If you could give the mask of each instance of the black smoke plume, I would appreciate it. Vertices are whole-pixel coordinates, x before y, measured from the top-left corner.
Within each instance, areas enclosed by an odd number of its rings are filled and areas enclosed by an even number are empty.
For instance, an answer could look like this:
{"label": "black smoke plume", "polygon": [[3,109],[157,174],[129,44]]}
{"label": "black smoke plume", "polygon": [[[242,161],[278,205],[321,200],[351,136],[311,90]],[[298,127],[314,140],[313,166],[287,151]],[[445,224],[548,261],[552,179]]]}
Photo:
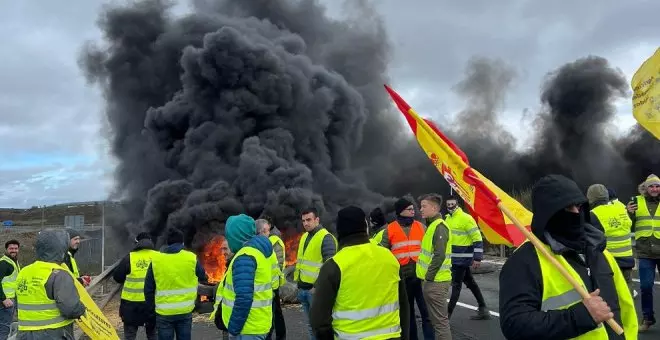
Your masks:
{"label": "black smoke plume", "polygon": [[[192,14],[176,17],[164,1],[148,0],[128,5],[107,7],[101,15],[100,26],[105,36],[105,45],[86,45],[81,61],[88,78],[104,90],[108,131],[117,165],[115,195],[128,203],[129,228],[125,232],[132,235],[142,228],[159,237],[168,228],[181,228],[195,249],[210,239],[209,233],[221,232],[227,216],[243,212],[253,216],[268,215],[283,230],[296,226],[301,208],[313,206],[320,210],[324,221],[329,224],[339,208],[353,203],[368,210],[378,205],[388,208],[392,196],[448,191],[446,184],[401,123],[381,85],[388,82],[389,47],[382,21],[366,1],[346,1],[350,15],[344,20],[330,19],[316,0],[256,0],[194,1]],[[604,132],[613,119],[612,101],[627,92],[626,80],[602,58],[590,57],[566,65],[549,75],[541,94],[545,110],[536,117],[534,140],[523,152],[515,152],[516,137],[498,124],[506,93],[516,74],[502,61],[475,58],[468,63],[466,78],[456,86],[456,92],[465,99],[466,107],[455,122],[438,120],[438,125],[465,150],[473,166],[506,190],[525,188],[542,175],[552,172],[566,173],[585,186],[597,180],[625,192],[658,167],[659,144],[647,133],[638,128],[619,140]]]}

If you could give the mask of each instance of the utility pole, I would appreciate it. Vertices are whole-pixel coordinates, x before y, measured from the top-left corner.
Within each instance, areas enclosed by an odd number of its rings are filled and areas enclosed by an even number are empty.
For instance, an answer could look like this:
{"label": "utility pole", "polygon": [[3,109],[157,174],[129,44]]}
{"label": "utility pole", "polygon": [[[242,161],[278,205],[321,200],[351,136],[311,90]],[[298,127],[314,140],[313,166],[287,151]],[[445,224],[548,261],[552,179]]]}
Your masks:
{"label": "utility pole", "polygon": [[102,250],[101,259],[101,271],[102,273],[105,269],[105,199],[102,204],[102,217],[101,246]]}
{"label": "utility pole", "polygon": [[41,208],[42,212],[41,223],[42,230],[43,229],[45,220],[45,205],[42,205]]}

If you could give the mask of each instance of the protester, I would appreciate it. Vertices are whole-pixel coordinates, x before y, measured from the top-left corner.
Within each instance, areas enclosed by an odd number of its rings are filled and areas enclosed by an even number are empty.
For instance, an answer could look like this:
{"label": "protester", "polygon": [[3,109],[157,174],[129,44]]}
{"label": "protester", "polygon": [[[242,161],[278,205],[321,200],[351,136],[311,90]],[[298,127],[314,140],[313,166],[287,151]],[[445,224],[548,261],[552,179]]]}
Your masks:
{"label": "protester", "polygon": [[79,282],[86,287],[91,281],[91,276],[81,276],[79,270],[77,263],[74,257],[79,248],[82,236],[80,232],[72,228],[67,228],[66,230],[69,235],[70,239],[67,253],[63,262],[70,271]]}
{"label": "protester", "polygon": [[634,303],[624,278],[613,256],[605,250],[606,240],[603,233],[588,223],[589,216],[586,198],[575,182],[561,175],[551,175],[541,178],[532,188],[532,232],[575,279],[584,285],[591,296],[584,301],[572,286],[540,251],[536,250],[532,243],[528,242],[519,247],[506,262],[501,270],[499,287],[500,323],[503,335],[509,340],[524,339],[544,340],[557,339],[568,339],[584,336],[589,339],[619,339],[609,325],[599,326],[611,317],[624,328],[626,339],[636,339],[638,328]]}
{"label": "protester", "polygon": [[0,279],[2,283],[0,290],[0,301],[2,301],[2,306],[0,306],[0,340],[6,340],[10,333],[15,310],[16,292],[16,279],[20,271],[20,266],[18,262],[18,256],[20,245],[19,241],[11,239],[5,243],[5,253],[0,260]]}
{"label": "protester", "polygon": [[399,263],[389,250],[369,242],[367,230],[368,226],[365,213],[359,207],[349,206],[338,211],[336,223],[339,246],[339,251],[323,265],[315,285],[314,302],[311,307],[311,325],[318,340],[371,338],[376,339],[405,339],[409,331],[409,305],[407,299],[405,286],[399,275]]}

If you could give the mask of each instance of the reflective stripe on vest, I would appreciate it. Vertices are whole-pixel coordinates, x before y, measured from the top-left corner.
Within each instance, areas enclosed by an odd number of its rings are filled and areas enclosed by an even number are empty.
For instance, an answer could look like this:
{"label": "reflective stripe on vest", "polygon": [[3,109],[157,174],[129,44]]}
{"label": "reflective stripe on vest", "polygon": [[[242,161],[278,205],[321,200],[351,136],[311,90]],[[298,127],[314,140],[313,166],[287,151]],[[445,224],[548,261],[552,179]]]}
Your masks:
{"label": "reflective stripe on vest", "polygon": [[273,289],[278,289],[287,282],[283,273],[285,269],[286,263],[286,252],[285,245],[282,239],[276,235],[270,235],[269,238],[271,245],[275,246],[277,244],[282,247],[282,252],[283,260],[281,266],[279,264],[279,259],[277,258],[277,254],[273,250],[273,255],[275,256],[274,279]]}
{"label": "reflective stripe on vest", "polygon": [[445,223],[450,229],[452,236],[452,250],[451,257],[456,258],[473,258],[475,252],[483,252],[482,246],[475,248],[473,246],[475,242],[482,242],[482,238],[481,233],[474,220],[470,215],[466,213],[458,206],[454,212],[446,215]]}
{"label": "reflective stripe on vest", "polygon": [[4,277],[1,282],[3,291],[5,294],[6,298],[11,299],[15,298],[16,294],[15,292],[16,286],[16,279],[20,270],[20,265],[8,256],[4,255],[0,260],[8,263],[14,268],[11,274]]}
{"label": "reflective stripe on vest", "polygon": [[177,253],[154,253],[152,257],[152,269],[156,286],[155,301],[156,313],[163,316],[186,314],[194,310],[197,294],[198,280],[196,274],[197,256],[191,252],[186,250],[182,250]]}
{"label": "reflective stripe on vest", "polygon": [[636,197],[637,199],[637,205],[638,207],[635,213],[635,238],[636,240],[642,237],[651,237],[660,238],[660,216],[658,216],[658,211],[660,209],[656,209],[654,216],[651,216],[644,196],[640,195]]}
{"label": "reflective stripe on vest", "polygon": [[[541,311],[560,310],[567,309],[576,304],[581,303],[582,299],[579,294],[544,255],[536,251],[541,270],[543,287]],[[614,276],[614,281],[618,296],[620,302],[625,300],[625,303],[620,303],[621,311],[621,315],[626,317],[622,326],[626,332],[626,338],[631,334],[637,335],[637,319],[633,301],[630,292],[623,276],[619,274]],[[597,328],[572,339],[608,339],[606,327],[600,326]],[[579,275],[562,255],[552,254],[555,258],[570,274],[574,279],[585,287],[584,283]],[[613,273],[619,271],[616,261],[612,255],[606,249],[603,253]],[[550,252],[550,247],[546,246]]]}
{"label": "reflective stripe on vest", "polygon": [[16,296],[17,302],[19,331],[35,331],[49,329],[57,329],[72,324],[74,320],[64,318],[60,312],[56,305],[56,301],[49,298],[45,289],[45,285],[51,274],[55,270],[60,270],[64,272],[69,272],[66,267],[52,263],[37,261],[22,269],[18,275],[16,282],[17,282]]}
{"label": "reflective stripe on vest", "polygon": [[389,339],[401,337],[398,288],[400,279],[399,272],[400,266],[389,250],[371,243],[344,247],[332,258],[339,268],[341,280],[332,313],[332,325],[336,339]]}
{"label": "reflective stripe on vest", "polygon": [[382,229],[374,235],[373,236],[370,240],[371,243],[377,245],[379,245],[382,240],[385,229],[384,227],[383,229]]}
{"label": "reflective stripe on vest", "polygon": [[387,226],[388,237],[391,247],[391,251],[397,259],[400,265],[405,265],[412,261],[417,262],[420,254],[422,239],[424,236],[424,228],[420,222],[414,221],[407,236],[398,222],[394,221]]}
{"label": "reflective stripe on vest", "polygon": [[323,263],[322,248],[323,241],[326,235],[331,235],[335,243],[335,247],[337,247],[337,242],[333,235],[328,232],[325,228],[322,228],[314,234],[310,240],[306,248],[304,246],[305,242],[309,236],[309,232],[305,232],[301,238],[299,243],[297,257],[296,265],[294,273],[294,280],[312,284],[316,281]]}
{"label": "reflective stripe on vest", "polygon": [[253,257],[256,262],[256,268],[254,280],[254,290],[253,294],[249,294],[252,299],[252,304],[246,321],[240,334],[246,335],[251,334],[267,334],[270,330],[272,319],[272,301],[273,297],[272,274],[272,260],[265,257],[261,251],[249,246],[243,246],[231,260],[227,273],[223,282],[222,295],[222,319],[225,325],[229,325],[229,321],[231,317],[236,296],[233,286],[233,264],[236,259],[244,254]]}
{"label": "reflective stripe on vest", "polygon": [[[419,257],[419,260],[416,265],[416,276],[420,279],[424,280],[426,276],[429,267],[434,256],[433,240],[436,229],[444,222],[442,218],[438,218],[433,221],[427,229],[422,240],[421,253]],[[453,238],[452,232],[447,232],[448,238],[445,249],[445,257],[438,271],[432,280],[435,282],[442,282],[451,281],[451,249]]]}
{"label": "reflective stripe on vest", "polygon": [[598,206],[591,210],[597,218],[600,223],[603,227],[605,235],[607,239],[607,248],[614,257],[633,257],[632,246],[632,241],[630,234],[632,223],[624,206],[623,211],[620,206],[610,203]]}
{"label": "reflective stripe on vest", "polygon": [[121,299],[129,301],[140,302],[145,302],[144,291],[144,284],[147,271],[151,263],[152,255],[153,257],[156,251],[149,249],[140,249],[142,250],[132,251],[129,256],[130,262],[130,271],[125,280],[121,295]]}
{"label": "reflective stripe on vest", "polygon": [[79,270],[77,264],[77,263],[74,257],[69,250],[67,253],[70,259],[71,265],[71,269],[66,263],[62,263],[63,266],[67,269],[73,274],[75,278],[79,278],[80,276]]}

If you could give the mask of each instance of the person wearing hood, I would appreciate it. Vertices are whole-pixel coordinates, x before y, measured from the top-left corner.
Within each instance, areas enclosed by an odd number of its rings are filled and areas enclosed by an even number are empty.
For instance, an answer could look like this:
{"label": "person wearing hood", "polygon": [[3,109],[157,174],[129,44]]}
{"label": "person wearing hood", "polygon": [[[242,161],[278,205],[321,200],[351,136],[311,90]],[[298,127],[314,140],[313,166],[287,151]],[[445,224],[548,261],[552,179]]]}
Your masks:
{"label": "person wearing hood", "polygon": [[72,274],[63,268],[61,264],[64,260],[70,238],[66,231],[59,229],[46,229],[39,233],[35,242],[36,261],[21,270],[16,280],[17,284],[16,293],[18,312],[18,329],[17,340],[59,339],[74,340],[73,322],[85,314],[86,309],[80,299]]}
{"label": "person wearing hood", "polygon": [[301,303],[308,323],[308,329],[310,340],[315,340],[314,334],[309,320],[310,314],[310,309],[313,302],[314,288],[321,266],[336,253],[337,247],[337,241],[334,236],[320,224],[320,217],[316,208],[310,208],[302,211],[301,216],[303,227],[305,231],[300,239],[294,272],[294,279],[297,283],[298,288],[297,297]]}
{"label": "person wearing hood", "polygon": [[184,236],[182,232],[176,229],[172,229],[167,233],[166,240],[167,247],[162,252],[152,253],[151,263],[148,268],[145,278],[144,291],[146,305],[155,309],[157,334],[159,340],[171,340],[175,338],[179,340],[192,340],[192,312],[195,307],[199,282],[206,282],[208,278],[201,264],[194,253],[184,249]]}
{"label": "person wearing hood", "polygon": [[396,220],[390,223],[385,227],[380,245],[390,250],[397,259],[400,265],[400,275],[405,284],[411,312],[410,315],[410,340],[418,340],[416,321],[414,310],[414,304],[416,300],[421,317],[424,339],[429,340],[434,339],[434,331],[429,318],[429,315],[423,294],[421,281],[417,276],[416,271],[416,267],[421,250],[422,240],[426,231],[426,227],[414,218],[415,214],[415,209],[412,202],[405,198],[401,198],[394,203],[394,208],[396,215]]}
{"label": "person wearing hood", "polygon": [[[583,301],[581,296],[542,253],[535,248],[531,242],[525,242],[511,255],[502,267],[499,279],[500,324],[503,335],[509,340],[524,339],[547,340],[554,339],[622,339],[636,339],[638,330],[636,311],[628,286],[615,259],[606,249],[606,239],[602,232],[588,223],[589,215],[586,198],[575,182],[561,175],[548,175],[536,182],[532,189],[532,232],[552,255],[591,295]],[[604,322],[612,317],[624,330],[625,335],[619,336]]]}
{"label": "person wearing hood", "polygon": [[382,208],[377,207],[370,212],[369,219],[370,230],[369,234],[371,237],[370,241],[375,244],[379,244],[381,242],[385,227],[383,228],[386,223],[385,216],[381,209]]}
{"label": "person wearing hood", "polygon": [[450,317],[459,299],[463,284],[471,291],[477,302],[478,306],[477,315],[470,316],[472,320],[485,320],[490,319],[490,314],[488,310],[483,296],[471,270],[479,268],[483,257],[483,242],[480,230],[474,218],[469,214],[463,211],[458,204],[458,198],[454,196],[447,198],[446,205],[448,213],[446,216],[445,222],[450,228],[452,235],[452,270],[452,286],[451,295],[448,307]]}
{"label": "person wearing hood", "polygon": [[147,304],[145,299],[144,288],[146,274],[153,257],[156,253],[153,242],[149,233],[142,232],[137,235],[134,248],[121,261],[113,272],[113,279],[118,283],[123,285],[119,310],[119,315],[123,322],[125,340],[135,340],[137,336],[138,328],[144,325],[147,340],[156,340],[156,317],[154,313],[154,307]]}
{"label": "person wearing hood", "polygon": [[655,273],[656,269],[660,272],[660,214],[658,214],[658,206],[660,202],[660,178],[652,173],[644,182],[639,185],[638,190],[640,194],[632,199],[627,205],[627,210],[632,221],[634,232],[636,254],[639,262],[638,269],[641,292],[641,301],[643,317],[640,326],[640,332],[644,332],[657,322],[654,315],[653,296]]}
{"label": "person wearing hood", "polygon": [[407,339],[410,323],[410,310],[405,287],[399,275],[399,263],[389,250],[369,242],[368,233],[368,225],[364,211],[353,205],[340,210],[337,215],[336,224],[339,246],[339,251],[321,267],[315,290],[314,303],[311,308],[311,324],[317,339],[321,340],[344,339],[361,339],[370,336],[376,339]]}
{"label": "person wearing hood", "polygon": [[420,197],[420,209],[422,216],[426,221],[428,227],[422,240],[421,251],[416,267],[416,275],[422,282],[422,289],[429,311],[436,339],[452,340],[449,319],[448,301],[450,287],[452,283],[451,258],[453,238],[450,229],[442,218],[441,212],[442,206],[442,196],[435,194],[428,194]]}
{"label": "person wearing hood", "polygon": [[70,239],[68,243],[68,250],[65,256],[63,264],[65,265],[74,276],[83,286],[87,287],[91,281],[91,277],[86,275],[84,276],[80,276],[79,268],[76,261],[74,257],[79,248],[82,236],[80,232],[72,228],[66,228],[66,230],[69,235]]}
{"label": "person wearing hood", "polygon": [[283,272],[285,268],[285,246],[278,229],[272,225],[270,221],[266,219],[259,219],[255,221],[257,234],[267,237],[271,243],[277,262],[276,278],[273,283],[273,324],[265,340],[270,340],[274,331],[278,340],[286,338],[286,325],[281,306],[281,302],[279,293],[279,289],[286,281]]}
{"label": "person wearing hood", "polygon": [[625,206],[615,204],[610,201],[610,196],[605,186],[601,184],[592,184],[587,191],[587,198],[591,209],[590,216],[591,224],[595,227],[604,232],[607,242],[606,248],[615,258],[632,292],[632,270],[635,265],[632,248],[631,230],[632,222],[627,213]]}
{"label": "person wearing hood", "polygon": [[[256,234],[255,220],[244,214],[228,217],[225,226],[225,234],[230,250],[234,255],[223,280],[219,286],[216,295],[216,304],[212,316],[217,326],[220,323],[229,332],[229,339],[265,339],[272,327],[273,313],[273,263],[274,253],[271,243],[266,236]],[[221,323],[216,319],[221,317]],[[221,301],[217,301],[219,296]]]}
{"label": "person wearing hood", "polygon": [[16,279],[21,268],[18,260],[18,256],[20,245],[19,241],[13,239],[5,242],[5,254],[0,259],[0,278],[1,282],[0,291],[0,301],[2,301],[2,306],[0,306],[0,340],[6,340],[10,334],[11,326],[15,312],[16,283]]}

